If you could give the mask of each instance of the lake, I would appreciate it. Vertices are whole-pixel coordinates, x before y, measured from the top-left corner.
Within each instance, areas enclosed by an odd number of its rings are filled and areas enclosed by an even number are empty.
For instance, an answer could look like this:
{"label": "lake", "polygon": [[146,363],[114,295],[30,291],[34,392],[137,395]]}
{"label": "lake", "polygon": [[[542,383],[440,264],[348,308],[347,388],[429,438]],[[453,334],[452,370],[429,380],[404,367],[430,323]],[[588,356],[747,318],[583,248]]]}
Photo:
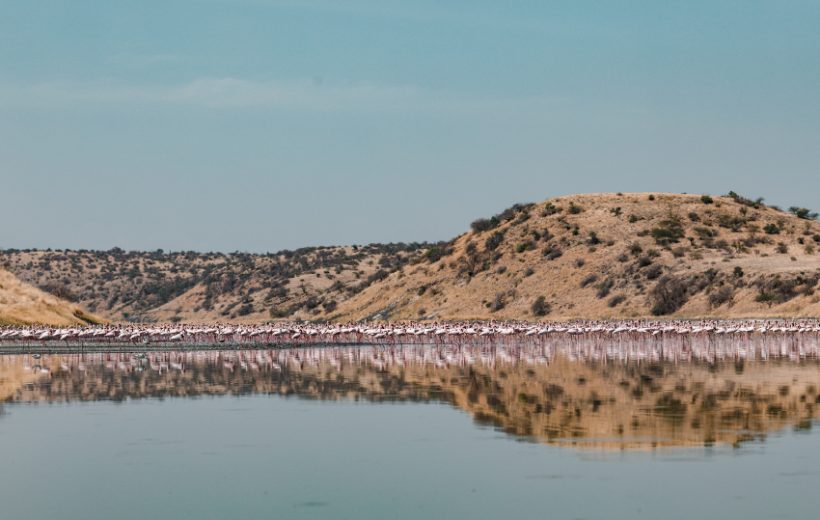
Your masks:
{"label": "lake", "polygon": [[670,360],[665,356],[615,360],[611,355],[567,356],[530,348],[404,347],[333,348],[30,355],[0,355],[0,505],[3,518],[498,518],[506,516],[525,518],[813,518],[820,512],[820,437],[817,433],[820,380],[820,362],[810,358],[720,356],[711,360]]}

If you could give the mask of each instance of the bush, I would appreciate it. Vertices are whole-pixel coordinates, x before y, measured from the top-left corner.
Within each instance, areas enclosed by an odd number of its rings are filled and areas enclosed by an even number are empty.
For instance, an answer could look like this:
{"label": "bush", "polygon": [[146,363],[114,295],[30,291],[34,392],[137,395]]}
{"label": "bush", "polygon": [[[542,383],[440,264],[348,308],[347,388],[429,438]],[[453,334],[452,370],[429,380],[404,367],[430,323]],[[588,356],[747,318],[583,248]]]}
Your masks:
{"label": "bush", "polygon": [[758,281],[757,284],[759,291],[755,301],[771,304],[775,302],[778,303],[783,303],[792,299],[797,296],[796,288],[801,282],[795,279],[783,279],[780,275],[776,275],[772,278]]}
{"label": "bush", "polygon": [[781,254],[785,254],[788,253],[788,247],[785,243],[781,242],[779,242],[776,248],[777,252]]}
{"label": "bush", "polygon": [[587,241],[588,246],[589,245],[597,245],[601,243],[600,239],[595,231],[590,231],[589,233],[589,237]]}
{"label": "bush", "polygon": [[763,229],[765,233],[770,234],[778,234],[780,233],[780,229],[776,224],[772,223],[769,223],[765,225]]}
{"label": "bush", "polygon": [[708,297],[709,304],[713,308],[719,307],[725,303],[732,301],[734,296],[734,291],[732,287],[727,285],[724,285],[716,290],[711,292]]}
{"label": "bush", "polygon": [[652,306],[651,311],[653,315],[665,315],[670,314],[676,311],[685,304],[688,299],[687,287],[684,281],[670,275],[666,275],[660,279],[651,292],[650,295]]}
{"label": "bush", "polygon": [[504,236],[504,232],[500,231],[497,231],[485,240],[485,246],[487,250],[494,250],[503,242]]}
{"label": "bush", "polygon": [[522,253],[534,247],[534,245],[532,241],[528,241],[526,242],[520,243],[516,245],[515,250],[518,253]]}
{"label": "bush", "polygon": [[558,213],[562,210],[551,202],[547,202],[541,214],[543,217],[550,216],[554,214]]}
{"label": "bush", "polygon": [[652,280],[657,279],[661,275],[663,270],[661,265],[655,264],[656,265],[649,266],[644,272],[647,279]]}
{"label": "bush", "polygon": [[584,277],[580,283],[580,288],[584,288],[593,283],[597,281],[598,277],[596,274],[590,274],[585,277]]}
{"label": "bush", "polygon": [[551,245],[547,245],[542,252],[543,256],[548,260],[554,260],[562,256],[562,250],[556,246]]}
{"label": "bush", "polygon": [[596,295],[599,299],[606,297],[610,292],[611,288],[614,286],[614,282],[608,278],[603,281],[596,286],[597,290]]}
{"label": "bush", "polygon": [[700,199],[702,203],[707,204],[711,204],[714,202],[712,197],[708,195],[702,195]]}
{"label": "bush", "polygon": [[735,191],[731,191],[726,195],[731,198],[736,202],[742,205],[752,207],[756,209],[763,205],[763,198],[759,198],[755,200],[748,199],[739,195]]}
{"label": "bush", "polygon": [[573,202],[570,202],[569,209],[568,208],[569,213],[574,215],[583,212],[583,208],[581,206],[577,205]]}
{"label": "bush", "polygon": [[665,245],[678,242],[684,235],[684,230],[679,218],[673,215],[669,215],[666,219],[658,223],[651,231],[652,236],[659,245]]}
{"label": "bush", "polygon": [[609,299],[607,303],[608,307],[613,308],[615,307],[626,300],[626,296],[622,295],[616,295]]}
{"label": "bush", "polygon": [[506,304],[505,298],[503,293],[497,293],[489,307],[492,312],[496,312],[504,308]]}
{"label": "bush", "polygon": [[550,304],[546,302],[545,296],[540,296],[532,303],[531,310],[534,316],[545,316],[551,312],[551,308]]}
{"label": "bush", "polygon": [[812,211],[806,208],[792,206],[788,210],[799,218],[809,220],[814,220],[818,218],[818,213]]}
{"label": "bush", "polygon": [[425,252],[425,257],[430,263],[434,263],[450,253],[443,247],[437,246],[433,246]]}
{"label": "bush", "polygon": [[482,219],[478,219],[472,222],[471,225],[472,230],[477,233],[489,230],[495,228],[498,224],[498,220]]}

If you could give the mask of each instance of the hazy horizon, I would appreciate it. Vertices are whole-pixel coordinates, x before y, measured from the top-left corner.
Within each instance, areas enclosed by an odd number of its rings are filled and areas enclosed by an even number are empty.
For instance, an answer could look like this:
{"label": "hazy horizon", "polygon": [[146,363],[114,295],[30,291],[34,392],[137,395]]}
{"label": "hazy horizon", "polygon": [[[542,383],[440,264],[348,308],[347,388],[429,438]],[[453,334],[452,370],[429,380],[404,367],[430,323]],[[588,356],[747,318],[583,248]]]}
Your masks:
{"label": "hazy horizon", "polygon": [[674,6],[646,1],[617,2],[452,2],[236,0],[156,2],[46,1],[0,3],[0,220],[0,248],[43,248],[267,252],[311,246],[446,240],[466,230],[472,220],[499,212],[514,203],[587,192],[738,193],[781,206],[820,207],[820,31],[820,2],[691,2]]}

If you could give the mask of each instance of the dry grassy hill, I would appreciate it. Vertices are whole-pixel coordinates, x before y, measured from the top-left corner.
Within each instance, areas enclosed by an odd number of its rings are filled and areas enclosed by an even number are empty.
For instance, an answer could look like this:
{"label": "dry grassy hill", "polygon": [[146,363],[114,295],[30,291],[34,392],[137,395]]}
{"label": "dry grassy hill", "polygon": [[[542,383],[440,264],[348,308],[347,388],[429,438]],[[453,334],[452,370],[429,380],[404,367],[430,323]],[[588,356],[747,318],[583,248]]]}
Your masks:
{"label": "dry grassy hill", "polygon": [[808,210],[785,211],[732,193],[726,196],[621,193],[568,196],[533,204],[518,204],[491,218],[474,221],[470,231],[446,243],[319,247],[267,254],[168,252],[13,250],[0,251],[0,264],[24,281],[109,319],[157,322],[235,321],[258,322],[275,319],[346,320],[379,319],[547,319],[643,317],[655,315],[679,317],[820,316],[820,298],[814,291],[820,277],[820,224]]}
{"label": "dry grassy hill", "polygon": [[671,194],[618,194],[571,195],[534,204],[516,205],[491,218],[474,221],[471,230],[442,247],[429,250],[426,260],[394,273],[341,304],[331,317],[338,320],[383,319],[522,319],[623,318],[658,315],[679,317],[820,316],[820,297],[814,292],[820,276],[820,225],[809,211],[793,207],[790,213],[735,194],[719,197]]}
{"label": "dry grassy hill", "polygon": [[12,274],[0,268],[0,325],[50,324],[57,325],[67,325],[95,323],[100,322],[98,318],[85,312],[78,306],[20,281]]}
{"label": "dry grassy hill", "polygon": [[335,310],[337,304],[401,267],[432,246],[426,244],[374,244],[365,246],[306,248],[269,254],[173,252],[144,252],[124,251],[118,248],[107,251],[65,250],[5,250],[0,252],[0,264],[23,280],[61,298],[78,303],[93,312],[109,319],[142,322],[246,321],[257,322],[280,318],[299,319],[317,318]]}

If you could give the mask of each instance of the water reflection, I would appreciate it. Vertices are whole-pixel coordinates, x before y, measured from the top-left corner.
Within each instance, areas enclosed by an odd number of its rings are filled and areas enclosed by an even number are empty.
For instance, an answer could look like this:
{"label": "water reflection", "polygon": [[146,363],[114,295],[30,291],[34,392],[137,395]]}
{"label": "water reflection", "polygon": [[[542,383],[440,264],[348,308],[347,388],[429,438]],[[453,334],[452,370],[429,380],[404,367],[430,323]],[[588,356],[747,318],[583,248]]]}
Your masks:
{"label": "water reflection", "polygon": [[274,394],[324,400],[350,399],[374,402],[395,401],[429,401],[449,403],[469,413],[478,423],[495,427],[513,435],[541,442],[618,449],[727,443],[736,445],[784,428],[810,429],[820,403],[820,362],[789,353],[749,352],[740,349],[697,356],[690,352],[651,351],[625,356],[623,352],[568,350],[528,347],[349,347],[279,350],[171,351],[130,354],[0,355],[0,402],[56,402],[78,400],[115,400],[233,394]]}

